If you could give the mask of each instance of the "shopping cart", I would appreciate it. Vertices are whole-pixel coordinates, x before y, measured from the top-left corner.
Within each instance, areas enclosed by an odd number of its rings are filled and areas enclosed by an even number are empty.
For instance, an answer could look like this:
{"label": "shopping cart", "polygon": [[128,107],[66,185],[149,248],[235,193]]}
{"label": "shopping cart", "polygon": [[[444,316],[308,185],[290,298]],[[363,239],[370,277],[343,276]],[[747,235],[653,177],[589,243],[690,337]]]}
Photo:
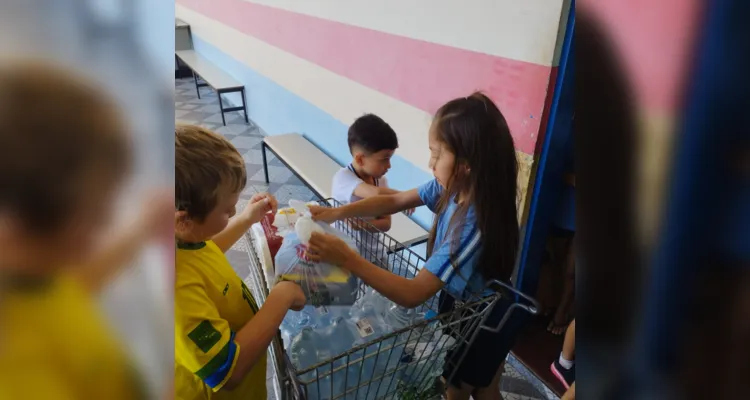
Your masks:
{"label": "shopping cart", "polygon": [[[538,302],[504,282],[492,281],[482,295],[467,295],[463,302],[457,301],[450,312],[439,313],[439,293],[418,308],[430,316],[408,326],[354,347],[343,353],[306,368],[297,370],[284,350],[280,335],[275,338],[269,351],[269,359],[276,373],[274,384],[277,396],[282,399],[425,399],[440,398],[443,391],[440,376],[443,368],[459,365],[466,355],[466,351],[474,341],[481,330],[496,332],[502,329],[515,310],[537,314]],[[408,278],[415,276],[426,260],[384,233],[373,233],[352,227],[370,225],[363,219],[351,219],[336,222],[332,225],[355,240],[363,257],[374,264]],[[257,301],[263,303],[268,293],[268,287],[252,236],[248,236],[251,265],[251,276],[248,280]],[[502,297],[510,304],[501,319],[491,327],[487,320],[490,312]],[[358,299],[369,290],[365,283],[360,283],[357,295]],[[324,200],[320,205],[338,207],[339,203],[334,200]]]}

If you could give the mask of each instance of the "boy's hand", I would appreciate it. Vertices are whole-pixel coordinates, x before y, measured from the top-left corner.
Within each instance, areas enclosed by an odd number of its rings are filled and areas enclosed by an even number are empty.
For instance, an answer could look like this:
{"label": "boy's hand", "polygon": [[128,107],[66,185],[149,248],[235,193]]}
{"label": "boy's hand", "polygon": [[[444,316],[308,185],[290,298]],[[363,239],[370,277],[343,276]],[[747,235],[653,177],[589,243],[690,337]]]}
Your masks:
{"label": "boy's hand", "polygon": [[288,308],[295,311],[301,311],[304,307],[307,301],[303,292],[299,284],[289,281],[283,281],[276,284],[273,289],[274,292],[278,291],[284,295],[286,299],[288,299],[289,304]]}
{"label": "boy's hand", "polygon": [[271,212],[275,213],[277,211],[278,203],[276,199],[271,195],[267,193],[260,193],[253,196],[248,203],[248,204],[243,212],[243,216],[248,219],[251,223],[255,223],[261,220],[265,214]]}
{"label": "boy's hand", "polygon": [[341,219],[337,208],[324,207],[320,206],[310,206],[309,209],[313,220],[328,223],[332,223]]}
{"label": "boy's hand", "polygon": [[309,250],[308,254],[311,260],[315,262],[326,262],[337,266],[344,267],[347,261],[358,255],[342,240],[334,235],[328,234],[324,234],[313,232],[308,246]]}

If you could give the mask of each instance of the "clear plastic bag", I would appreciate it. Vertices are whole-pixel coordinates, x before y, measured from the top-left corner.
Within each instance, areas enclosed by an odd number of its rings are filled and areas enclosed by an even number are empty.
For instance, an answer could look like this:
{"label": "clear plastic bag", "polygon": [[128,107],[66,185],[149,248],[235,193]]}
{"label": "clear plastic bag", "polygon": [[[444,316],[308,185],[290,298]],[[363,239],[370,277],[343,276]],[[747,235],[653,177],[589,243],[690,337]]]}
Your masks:
{"label": "clear plastic bag", "polygon": [[280,208],[274,216],[272,224],[276,229],[279,236],[283,237],[295,231],[295,226],[299,219],[306,215],[309,215],[309,211],[308,206],[313,205],[318,205],[318,202],[310,202],[306,203],[301,201],[293,200],[289,200],[289,207],[284,208]]}
{"label": "clear plastic bag", "polygon": [[[327,263],[316,263],[310,260],[307,254],[308,249],[305,242],[301,240],[297,232],[286,234],[275,258],[277,281],[284,280],[298,282],[301,286],[308,300],[308,304],[315,306],[334,305],[352,305],[355,301],[358,288],[358,279],[348,271],[338,266]],[[357,250],[354,241],[343,233],[326,224],[318,222],[313,222],[316,228],[326,233],[333,234],[345,241],[352,249]]]}

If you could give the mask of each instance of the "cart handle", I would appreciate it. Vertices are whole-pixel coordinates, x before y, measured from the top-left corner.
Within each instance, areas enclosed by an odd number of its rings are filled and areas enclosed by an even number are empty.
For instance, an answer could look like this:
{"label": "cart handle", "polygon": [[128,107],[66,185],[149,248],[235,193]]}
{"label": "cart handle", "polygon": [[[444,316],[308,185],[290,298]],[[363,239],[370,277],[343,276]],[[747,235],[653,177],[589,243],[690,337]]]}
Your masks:
{"label": "cart handle", "polygon": [[540,308],[539,302],[533,298],[520,291],[514,287],[504,282],[497,280],[493,280],[484,285],[488,288],[495,284],[500,286],[521,297],[532,304],[530,305],[522,304],[518,302],[514,302],[508,309],[503,316],[503,317],[496,327],[492,328],[484,325],[481,326],[481,329],[487,330],[493,333],[496,333],[500,331],[507,321],[515,308],[519,308],[533,315],[537,315]]}

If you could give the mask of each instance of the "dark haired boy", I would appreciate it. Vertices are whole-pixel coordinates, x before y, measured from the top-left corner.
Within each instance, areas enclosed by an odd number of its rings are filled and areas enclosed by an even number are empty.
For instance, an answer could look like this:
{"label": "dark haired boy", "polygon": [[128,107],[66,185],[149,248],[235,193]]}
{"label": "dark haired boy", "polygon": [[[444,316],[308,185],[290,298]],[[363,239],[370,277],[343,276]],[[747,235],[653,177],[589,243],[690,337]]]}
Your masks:
{"label": "dark haired boy", "polygon": [[[379,195],[397,193],[397,191],[389,188],[385,175],[391,167],[390,161],[395,151],[398,147],[398,139],[394,130],[381,118],[372,114],[367,114],[355,120],[348,130],[348,143],[352,158],[352,162],[334,175],[332,186],[333,198],[344,204]],[[368,222],[381,231],[389,231],[391,223],[391,216],[383,216]]]}
{"label": "dark haired boy", "polygon": [[[370,197],[399,193],[389,187],[385,175],[391,167],[390,161],[398,147],[398,139],[394,130],[381,118],[372,114],[367,114],[358,118],[350,127],[348,131],[348,143],[352,157],[352,162],[338,171],[334,176],[332,184],[333,198],[341,203],[346,204]],[[373,239],[371,234],[366,240],[360,240],[359,250],[362,255],[372,260],[385,257],[382,251],[377,249],[379,241]],[[391,216],[387,215],[367,221],[376,229],[354,226],[353,229],[359,229],[386,232],[391,228]]]}

